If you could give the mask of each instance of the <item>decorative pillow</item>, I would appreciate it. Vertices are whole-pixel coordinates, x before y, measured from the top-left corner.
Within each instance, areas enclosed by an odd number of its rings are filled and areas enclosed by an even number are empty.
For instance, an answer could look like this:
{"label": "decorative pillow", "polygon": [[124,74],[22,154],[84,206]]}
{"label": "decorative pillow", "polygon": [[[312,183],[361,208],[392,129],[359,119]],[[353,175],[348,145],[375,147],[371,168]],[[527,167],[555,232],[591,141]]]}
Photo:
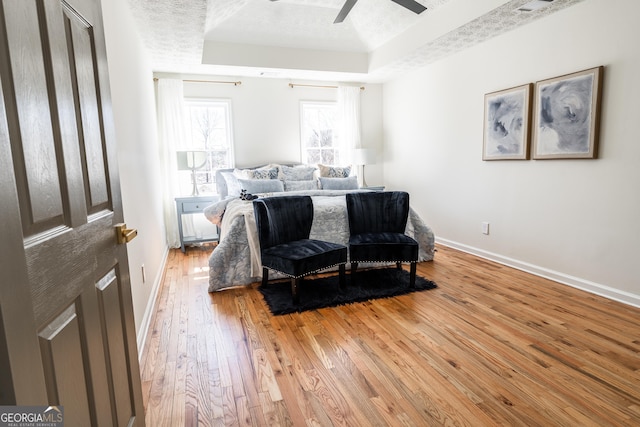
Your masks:
{"label": "decorative pillow", "polygon": [[318,186],[317,181],[312,179],[313,180],[300,180],[284,181],[284,187],[285,191],[290,191],[313,190],[318,190]]}
{"label": "decorative pillow", "polygon": [[345,178],[349,176],[351,171],[351,166],[340,167],[334,166],[330,166],[319,164],[318,163],[318,167],[320,171],[320,177],[341,178]]}
{"label": "decorative pillow", "polygon": [[237,197],[240,195],[241,187],[237,177],[233,172],[220,172],[225,181],[227,188],[227,196]]}
{"label": "decorative pillow", "polygon": [[281,178],[285,181],[308,181],[314,179],[314,173],[317,168],[310,166],[300,166],[292,167],[284,165],[280,165],[280,170],[282,174]]}
{"label": "decorative pillow", "polygon": [[322,189],[327,190],[351,190],[358,189],[358,182],[356,176],[353,176],[345,178],[333,178],[321,177],[319,178]]}
{"label": "decorative pillow", "polygon": [[237,170],[239,169],[234,170],[234,174],[239,178],[248,179],[278,179],[278,167],[263,167],[265,168]]}
{"label": "decorative pillow", "polygon": [[248,176],[248,172],[251,170],[245,169],[234,169],[232,173],[238,178],[246,179],[250,179]]}
{"label": "decorative pillow", "polygon": [[242,190],[243,188],[246,192],[252,194],[263,193],[284,192],[284,187],[282,181],[275,179],[238,179]]}

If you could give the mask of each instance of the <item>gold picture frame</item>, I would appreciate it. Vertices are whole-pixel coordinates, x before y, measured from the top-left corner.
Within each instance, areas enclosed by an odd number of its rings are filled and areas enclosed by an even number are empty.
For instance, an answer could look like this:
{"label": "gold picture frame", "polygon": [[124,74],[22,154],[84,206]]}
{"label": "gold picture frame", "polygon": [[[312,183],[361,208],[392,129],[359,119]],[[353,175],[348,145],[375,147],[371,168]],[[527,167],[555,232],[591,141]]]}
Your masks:
{"label": "gold picture frame", "polygon": [[531,93],[533,85],[530,83],[519,86],[486,94],[484,98],[484,121],[483,160],[529,160]]}
{"label": "gold picture frame", "polygon": [[599,133],[601,109],[603,66],[593,68],[536,82],[534,98],[533,139],[532,158],[537,159],[596,159],[598,154]]}

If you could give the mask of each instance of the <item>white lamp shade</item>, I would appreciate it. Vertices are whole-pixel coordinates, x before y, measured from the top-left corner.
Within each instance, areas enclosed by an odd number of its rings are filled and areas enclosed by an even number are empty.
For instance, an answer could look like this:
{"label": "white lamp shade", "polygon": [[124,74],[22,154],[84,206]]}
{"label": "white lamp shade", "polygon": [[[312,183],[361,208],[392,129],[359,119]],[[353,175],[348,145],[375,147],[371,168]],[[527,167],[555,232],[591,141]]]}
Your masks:
{"label": "white lamp shade", "polygon": [[178,170],[188,170],[199,169],[203,167],[206,163],[207,159],[207,151],[176,151],[177,156]]}
{"label": "white lamp shade", "polygon": [[375,164],[376,160],[375,150],[363,148],[359,148],[354,150],[353,157],[353,164],[360,165]]}

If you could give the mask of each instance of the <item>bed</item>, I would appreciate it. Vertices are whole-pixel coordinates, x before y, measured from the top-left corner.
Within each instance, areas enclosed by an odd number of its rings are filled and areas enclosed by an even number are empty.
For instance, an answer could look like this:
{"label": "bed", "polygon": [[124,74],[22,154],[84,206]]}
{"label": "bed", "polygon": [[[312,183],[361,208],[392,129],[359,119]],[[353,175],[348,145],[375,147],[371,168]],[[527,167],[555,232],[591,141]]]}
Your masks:
{"label": "bed", "polygon": [[[220,226],[220,240],[209,258],[209,293],[232,287],[247,285],[261,280],[262,270],[260,260],[260,254],[252,202],[234,197],[228,197],[206,208],[205,215],[210,221]],[[347,192],[368,190],[305,190],[303,191],[290,191],[262,195],[266,197],[277,197],[302,194],[311,196],[314,204],[314,219],[310,237],[347,245],[349,234],[345,196]],[[428,261],[434,258],[434,234],[414,210],[410,209],[406,233],[419,242],[419,261]],[[276,273],[269,278],[278,278]]]}

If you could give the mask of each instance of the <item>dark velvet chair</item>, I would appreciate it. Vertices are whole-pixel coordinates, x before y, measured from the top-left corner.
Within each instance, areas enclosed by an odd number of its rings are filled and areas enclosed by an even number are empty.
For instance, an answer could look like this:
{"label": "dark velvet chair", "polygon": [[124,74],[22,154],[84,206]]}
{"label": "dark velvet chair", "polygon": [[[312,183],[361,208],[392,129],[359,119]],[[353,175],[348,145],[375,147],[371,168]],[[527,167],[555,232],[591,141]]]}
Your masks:
{"label": "dark velvet chair", "polygon": [[347,259],[347,248],[343,245],[309,238],[313,219],[313,204],[310,196],[284,196],[253,200],[253,205],[260,247],[261,258],[263,269],[262,286],[267,285],[269,269],[279,272],[291,278],[292,297],[295,303],[299,302],[298,288],[304,276],[338,265],[339,269],[339,282],[341,287],[345,287],[345,266]]}
{"label": "dark velvet chair", "polygon": [[410,286],[415,288],[416,266],[418,259],[419,247],[417,241],[404,234],[408,218],[409,208],[409,194],[401,191],[388,191],[386,192],[362,192],[346,194],[346,201],[350,233],[349,244],[349,254],[351,265],[351,281],[355,281],[358,263],[365,262],[395,262],[399,270],[403,262],[410,262]]}

